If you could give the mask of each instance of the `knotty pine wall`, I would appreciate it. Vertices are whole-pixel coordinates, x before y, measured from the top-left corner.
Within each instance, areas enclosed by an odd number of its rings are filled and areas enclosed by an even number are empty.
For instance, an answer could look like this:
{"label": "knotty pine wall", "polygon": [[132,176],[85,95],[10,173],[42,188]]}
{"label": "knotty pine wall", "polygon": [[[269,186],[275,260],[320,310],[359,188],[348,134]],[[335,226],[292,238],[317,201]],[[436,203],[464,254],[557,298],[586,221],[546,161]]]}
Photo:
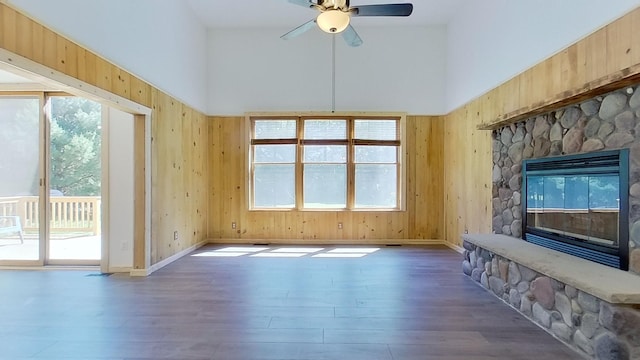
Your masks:
{"label": "knotty pine wall", "polygon": [[[426,117],[408,116],[406,129],[407,211],[397,212],[372,211],[364,212],[339,211],[331,212],[297,211],[248,211],[246,168],[248,151],[246,122],[244,117],[211,117],[209,132],[210,145],[209,166],[213,170],[209,191],[209,205],[210,213],[209,233],[211,241],[244,243],[265,240],[271,242],[310,243],[375,243],[379,244],[394,243],[423,243],[427,240],[442,239],[443,235],[443,158],[442,154],[444,122],[442,117]],[[343,222],[343,230],[338,229],[338,222]],[[236,221],[237,229],[232,229],[231,223]]]}
{"label": "knotty pine wall", "polygon": [[[208,206],[206,192],[209,175],[208,168],[205,160],[209,152],[207,119],[205,115],[183,104],[147,83],[83,48],[0,2],[0,47],[21,56],[152,109],[152,194],[151,263],[156,263],[206,239]],[[136,268],[144,267],[144,257],[137,248],[134,262]],[[144,142],[143,131],[136,131],[136,142]],[[173,231],[179,231],[179,240],[174,242]],[[135,201],[143,201],[142,197]]]}
{"label": "knotty pine wall", "polygon": [[624,16],[569,47],[447,115],[445,122],[444,160],[445,240],[451,244],[461,245],[460,235],[466,231],[473,233],[491,233],[491,197],[492,143],[490,130],[519,120],[592,97],[640,81],[640,7]]}

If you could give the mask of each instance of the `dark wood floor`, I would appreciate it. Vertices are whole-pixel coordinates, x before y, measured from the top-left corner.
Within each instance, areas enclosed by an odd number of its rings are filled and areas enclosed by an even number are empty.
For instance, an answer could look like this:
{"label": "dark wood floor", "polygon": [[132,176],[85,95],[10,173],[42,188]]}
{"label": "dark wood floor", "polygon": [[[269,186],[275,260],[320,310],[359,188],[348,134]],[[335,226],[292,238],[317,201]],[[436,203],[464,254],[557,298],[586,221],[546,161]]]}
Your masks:
{"label": "dark wood floor", "polygon": [[[445,248],[394,248],[385,248],[361,258],[321,258],[308,255],[296,258],[187,256],[145,279],[114,275],[107,277],[80,271],[0,271],[0,359],[221,359],[346,359],[350,360],[465,359],[582,359],[569,349],[462,275],[460,255]],[[197,252],[220,256],[219,247],[206,247]],[[333,246],[317,253],[327,254]]]}

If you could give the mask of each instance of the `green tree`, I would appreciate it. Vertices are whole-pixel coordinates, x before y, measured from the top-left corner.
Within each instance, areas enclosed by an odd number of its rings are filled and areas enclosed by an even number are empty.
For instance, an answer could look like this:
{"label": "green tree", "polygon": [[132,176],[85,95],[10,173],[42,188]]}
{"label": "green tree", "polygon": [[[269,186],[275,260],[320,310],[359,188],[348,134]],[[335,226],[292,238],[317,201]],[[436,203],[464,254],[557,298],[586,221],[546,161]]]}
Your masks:
{"label": "green tree", "polygon": [[91,100],[75,97],[52,97],[51,102],[51,122],[50,126],[51,142],[51,160],[50,181],[52,190],[57,190],[68,196],[93,196],[100,195],[101,175],[101,105]]}

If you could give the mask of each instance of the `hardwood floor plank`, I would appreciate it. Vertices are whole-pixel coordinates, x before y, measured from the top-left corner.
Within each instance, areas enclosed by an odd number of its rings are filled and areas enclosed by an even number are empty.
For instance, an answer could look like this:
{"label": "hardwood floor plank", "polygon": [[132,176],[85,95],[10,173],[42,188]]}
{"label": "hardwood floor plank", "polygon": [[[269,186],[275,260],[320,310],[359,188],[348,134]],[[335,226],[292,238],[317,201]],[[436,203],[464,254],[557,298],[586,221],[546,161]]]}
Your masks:
{"label": "hardwood floor plank", "polygon": [[0,344],[2,344],[0,352],[0,359],[4,360],[5,359],[10,360],[21,358],[30,358],[41,352],[54,344],[54,341],[49,340],[41,341],[34,341],[31,339],[11,339],[11,341],[7,341],[0,339]]}
{"label": "hardwood floor plank", "polygon": [[255,317],[256,316],[267,316],[271,317],[284,316],[311,317],[335,317],[335,311],[333,306],[264,306],[257,303],[253,306],[245,304],[239,306],[234,304],[224,305],[225,312],[219,312],[220,306],[209,309],[198,313],[202,316],[221,317],[229,317],[244,318],[247,316]]}
{"label": "hardwood floor plank", "polygon": [[490,344],[479,332],[471,331],[432,331],[410,330],[394,330],[390,329],[380,330],[350,330],[326,329],[324,337],[325,343],[334,344],[372,344],[381,343],[392,344],[415,345],[425,344],[429,345],[456,344],[460,343],[472,347],[480,347]]}
{"label": "hardwood floor plank", "polygon": [[285,343],[271,344],[239,343],[228,343],[220,346],[216,352],[214,358],[228,360],[347,360],[393,360],[387,346],[383,344],[289,344]]}
{"label": "hardwood floor plank", "polygon": [[153,342],[119,341],[115,347],[111,341],[63,341],[57,342],[40,353],[36,354],[33,359],[48,359],[52,358],[71,359],[102,358],[114,358],[118,359],[127,358],[133,358],[137,357],[155,359],[177,359],[194,360],[211,359],[215,351],[217,345],[213,345],[206,342],[190,341],[176,341],[158,340]]}
{"label": "hardwood floor plank", "polygon": [[[520,329],[526,322],[520,315],[516,314],[521,319],[511,319],[507,317],[500,319],[488,318],[480,322],[470,321],[470,317],[463,314],[453,313],[445,314],[407,318],[361,317],[273,317],[268,328],[296,328],[307,329],[318,328],[352,330],[411,330],[434,331],[474,331],[487,332],[497,329],[504,330],[499,333],[491,332],[492,337],[508,336],[512,331]],[[446,316],[446,322],[441,320]]]}
{"label": "hardwood floor plank", "polygon": [[390,345],[391,352],[395,360],[465,360],[469,359],[478,360],[495,360],[499,359],[518,360],[540,360],[540,351],[544,352],[544,359],[563,360],[576,359],[574,360],[585,359],[568,349],[559,348],[555,349],[541,349],[539,344],[516,346],[512,344],[508,344],[504,346],[494,344],[481,346],[466,346],[463,344],[457,344],[450,343],[446,344],[416,345]]}

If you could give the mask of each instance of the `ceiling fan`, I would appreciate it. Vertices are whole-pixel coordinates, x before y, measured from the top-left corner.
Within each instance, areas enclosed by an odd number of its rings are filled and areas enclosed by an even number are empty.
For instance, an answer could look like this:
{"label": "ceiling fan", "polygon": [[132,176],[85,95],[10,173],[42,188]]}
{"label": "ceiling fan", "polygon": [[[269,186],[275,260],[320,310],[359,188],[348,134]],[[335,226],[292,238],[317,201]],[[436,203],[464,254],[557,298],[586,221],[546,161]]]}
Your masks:
{"label": "ceiling fan", "polygon": [[317,0],[317,3],[310,0],[287,0],[291,3],[310,8],[313,8],[321,12],[317,17],[281,36],[281,38],[287,40],[297,36],[311,29],[316,25],[325,32],[333,34],[341,33],[348,45],[354,47],[360,46],[363,42],[355,30],[350,24],[350,17],[379,16],[398,16],[405,17],[411,15],[413,8],[412,3],[392,4],[362,5],[350,7],[349,0]]}

